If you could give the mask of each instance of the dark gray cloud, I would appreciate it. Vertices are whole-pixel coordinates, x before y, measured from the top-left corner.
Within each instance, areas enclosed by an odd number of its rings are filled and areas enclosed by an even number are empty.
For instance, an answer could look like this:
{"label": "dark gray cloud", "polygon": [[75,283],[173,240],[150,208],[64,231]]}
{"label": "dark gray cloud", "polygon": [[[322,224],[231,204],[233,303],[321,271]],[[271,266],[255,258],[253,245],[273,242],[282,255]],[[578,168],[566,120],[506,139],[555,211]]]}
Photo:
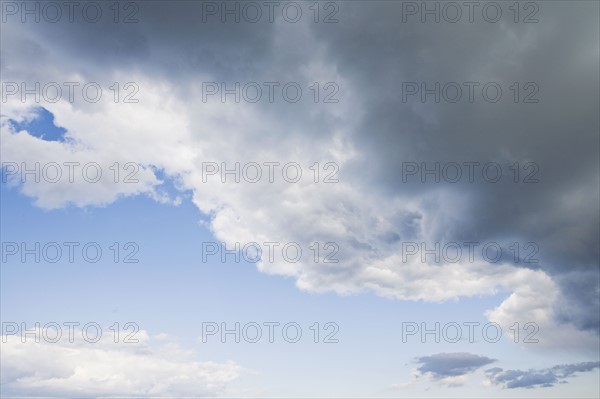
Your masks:
{"label": "dark gray cloud", "polygon": [[559,365],[546,369],[531,369],[526,371],[520,370],[504,370],[501,368],[494,368],[486,370],[486,374],[492,383],[496,385],[501,385],[508,389],[519,388],[528,388],[551,387],[559,383],[564,383],[566,378],[573,376],[577,373],[588,372],[600,367],[600,362],[585,362],[574,364]]}
{"label": "dark gray cloud", "polygon": [[[598,269],[600,232],[599,193],[599,121],[598,4],[589,2],[540,2],[542,13],[536,24],[486,23],[481,21],[470,24],[400,22],[402,2],[351,2],[342,8],[348,24],[340,24],[339,29],[322,36],[329,44],[328,53],[360,89],[363,124],[353,132],[369,153],[368,162],[355,166],[361,177],[391,195],[409,196],[441,188],[458,193],[471,205],[471,214],[440,229],[439,239],[444,241],[483,240],[534,242],[539,245],[539,268],[551,274],[559,284],[563,293],[560,306],[577,311],[562,313],[561,319],[596,333],[600,328],[600,307],[598,301],[599,276]],[[514,162],[535,162],[539,167],[539,184],[515,184],[505,181],[495,184],[485,182],[424,184],[416,180],[402,182],[402,162],[433,162],[496,161],[507,165]],[[504,100],[493,105],[477,99],[474,103],[421,103],[418,99],[402,103],[400,83],[405,81],[426,82],[499,82],[505,90],[503,95],[510,96],[509,86],[514,82],[535,82],[539,87],[539,103],[526,105]],[[438,39],[443,37],[453,37],[452,41]]]}
{"label": "dark gray cloud", "polygon": [[436,378],[454,377],[468,374],[481,367],[496,361],[497,360],[482,356],[464,352],[460,353],[443,353],[417,358],[416,361],[422,364],[418,369],[422,374],[429,373]]}

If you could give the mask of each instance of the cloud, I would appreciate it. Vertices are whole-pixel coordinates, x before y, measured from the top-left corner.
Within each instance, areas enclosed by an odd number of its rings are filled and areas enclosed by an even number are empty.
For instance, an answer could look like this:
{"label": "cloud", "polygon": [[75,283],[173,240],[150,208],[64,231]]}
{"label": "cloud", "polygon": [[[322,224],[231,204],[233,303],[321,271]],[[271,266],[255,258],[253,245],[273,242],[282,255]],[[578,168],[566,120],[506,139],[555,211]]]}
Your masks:
{"label": "cloud", "polygon": [[[459,192],[463,202],[471,200],[469,213],[446,223],[440,223],[436,232],[437,238],[494,240],[500,237],[512,237],[524,242],[532,241],[539,245],[540,268],[554,277],[563,295],[559,306],[577,311],[562,311],[559,318],[595,334],[600,330],[598,297],[590,299],[580,292],[598,292],[599,225],[598,201],[599,167],[597,110],[600,106],[598,92],[598,19],[584,19],[586,12],[598,13],[598,6],[562,7],[557,3],[544,5],[544,18],[539,24],[489,25],[476,23],[456,29],[457,24],[403,24],[401,29],[394,29],[402,4],[389,3],[384,14],[380,8],[355,1],[344,8],[344,15],[352,20],[322,37],[329,45],[329,57],[340,65],[340,72],[356,85],[356,91],[362,94],[358,107],[364,116],[354,132],[354,142],[371,162],[361,165],[363,177],[375,187],[385,186],[386,191],[412,197],[444,187],[445,194]],[[501,82],[534,81],[543,89],[539,103],[532,107],[504,101],[493,106],[482,101],[469,104],[402,102],[398,81],[458,82],[471,79],[480,82],[493,81]],[[407,182],[402,181],[402,162],[459,162],[467,160],[482,162],[494,161],[510,164],[531,160],[540,166],[540,183],[528,186],[521,184],[423,184],[417,179]],[[564,81],[563,67],[579,71],[575,80]],[[557,27],[565,22],[575,29],[564,36]],[[561,60],[548,69],[542,66],[548,58]],[[365,27],[358,35],[352,28],[357,25]],[[570,136],[565,134],[573,126],[578,126]],[[438,39],[453,36],[453,42]]]}
{"label": "cloud", "polygon": [[464,352],[460,353],[441,353],[429,356],[421,357],[417,358],[415,362],[423,364],[417,370],[423,374],[429,374],[435,378],[440,379],[448,377],[457,377],[469,374],[481,367],[496,361],[497,360],[482,356]]}
{"label": "cloud", "polygon": [[491,383],[510,389],[519,388],[528,388],[551,387],[556,384],[566,382],[565,379],[573,376],[577,373],[588,372],[600,367],[600,362],[597,361],[593,362],[585,362],[574,364],[570,364],[558,365],[551,368],[543,369],[531,369],[526,371],[520,370],[504,370],[501,368],[493,368],[485,371]]}
{"label": "cloud", "polygon": [[[244,372],[236,362],[229,361],[221,363],[194,360],[192,352],[165,338],[164,334],[152,338],[144,330],[135,334],[138,343],[113,342],[113,332],[105,331],[100,341],[93,343],[84,341],[81,330],[74,329],[73,340],[69,343],[69,334],[66,330],[58,342],[52,344],[53,338],[35,343],[33,335],[27,335],[27,340],[24,344],[19,335],[1,335],[2,341],[2,393],[8,395],[79,397],[114,396],[218,396],[226,394],[228,386]],[[121,339],[131,332],[121,331]],[[47,334],[54,338],[55,331]]]}
{"label": "cloud", "polygon": [[[104,206],[126,195],[147,195],[164,200],[155,170],[160,170],[182,190],[189,190],[198,209],[211,217],[210,226],[215,236],[228,244],[251,242],[297,242],[307,249],[314,240],[339,244],[339,264],[290,263],[281,258],[256,264],[261,273],[294,277],[301,290],[353,294],[370,291],[387,298],[440,302],[467,296],[493,295],[504,289],[511,295],[486,316],[506,327],[517,321],[538,323],[540,330],[540,347],[596,348],[599,321],[598,282],[598,101],[597,4],[587,3],[565,9],[550,3],[544,5],[544,23],[536,24],[444,24],[406,24],[398,27],[401,3],[346,2],[340,5],[344,19],[337,24],[312,24],[309,17],[297,24],[200,24],[200,4],[146,2],[140,24],[77,24],[29,25],[11,22],[3,25],[3,78],[8,81],[98,81],[108,94],[111,83],[134,81],[140,88],[138,105],[103,101],[97,104],[57,102],[40,104],[55,116],[56,125],[66,127],[66,142],[48,142],[2,124],[2,162],[61,161],[134,162],[140,165],[139,184],[24,184],[21,190],[43,208],[55,209],[71,204],[78,206]],[[467,81],[502,81],[505,87],[523,79],[537,81],[543,95],[539,104],[440,104],[402,103],[398,83],[406,80]],[[507,164],[534,161],[540,165],[540,184],[425,184],[401,181],[403,161],[496,161]],[[339,104],[289,103],[202,102],[202,81],[298,81],[306,87],[316,81],[339,83]],[[401,260],[401,243],[408,240],[421,242],[514,241],[538,243],[540,262],[536,267],[505,259],[494,265],[480,259],[452,264]],[[205,162],[301,162],[306,172],[313,163],[336,162],[340,167],[339,184],[317,185],[305,180],[297,184],[222,184],[218,178],[203,182],[201,165]],[[16,98],[3,105],[3,118],[24,119],[32,110]],[[564,70],[573,71],[573,79],[565,79]],[[568,33],[558,27],[571,22]],[[438,39],[451,35],[456,39],[449,42]],[[30,63],[32,52],[40,61]]]}

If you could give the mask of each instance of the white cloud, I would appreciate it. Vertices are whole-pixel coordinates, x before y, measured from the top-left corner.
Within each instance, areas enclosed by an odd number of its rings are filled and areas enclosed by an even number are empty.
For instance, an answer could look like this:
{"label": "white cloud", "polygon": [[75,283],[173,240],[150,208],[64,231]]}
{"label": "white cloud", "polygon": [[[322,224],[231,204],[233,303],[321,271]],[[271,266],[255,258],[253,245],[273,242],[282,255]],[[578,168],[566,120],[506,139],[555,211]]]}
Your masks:
{"label": "white cloud", "polygon": [[[66,326],[60,341],[52,343],[42,339],[36,344],[32,335],[27,336],[27,341],[23,343],[19,334],[2,336],[2,390],[4,394],[68,396],[130,396],[134,395],[155,396],[191,395],[196,396],[219,396],[227,393],[227,386],[243,374],[243,368],[231,361],[221,363],[193,360],[193,353],[168,340],[164,336],[150,337],[144,330],[135,334],[140,343],[114,343],[113,333],[105,330],[101,340],[96,343],[85,342],[80,330],[74,330],[74,340],[70,343]],[[54,338],[53,332],[47,335]],[[127,333],[121,332],[122,338]]]}

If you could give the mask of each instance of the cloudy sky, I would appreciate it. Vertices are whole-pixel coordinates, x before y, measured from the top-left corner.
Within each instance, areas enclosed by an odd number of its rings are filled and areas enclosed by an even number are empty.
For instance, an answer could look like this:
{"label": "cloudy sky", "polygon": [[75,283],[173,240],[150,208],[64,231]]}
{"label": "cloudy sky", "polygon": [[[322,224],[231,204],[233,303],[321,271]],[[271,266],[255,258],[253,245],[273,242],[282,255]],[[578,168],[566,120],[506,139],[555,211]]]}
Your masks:
{"label": "cloudy sky", "polygon": [[1,393],[3,397],[183,396],[200,397],[594,397],[600,396],[600,249],[599,2],[591,1],[412,2],[408,1],[138,1],[18,2],[1,1],[1,127]]}

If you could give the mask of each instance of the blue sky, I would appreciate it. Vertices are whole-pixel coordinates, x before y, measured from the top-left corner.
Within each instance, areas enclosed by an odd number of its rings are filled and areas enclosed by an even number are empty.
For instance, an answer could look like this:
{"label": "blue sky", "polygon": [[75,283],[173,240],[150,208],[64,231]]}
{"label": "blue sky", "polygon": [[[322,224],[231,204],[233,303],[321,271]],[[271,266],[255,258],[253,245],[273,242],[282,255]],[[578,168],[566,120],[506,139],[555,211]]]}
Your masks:
{"label": "blue sky", "polygon": [[27,130],[32,135],[43,139],[47,141],[60,141],[64,139],[64,134],[67,130],[62,127],[56,126],[54,122],[54,116],[46,109],[40,106],[36,111],[39,115],[38,117],[30,121],[18,123],[20,122],[10,121],[10,122],[15,130]]}
{"label": "blue sky", "polygon": [[[255,24],[196,20],[207,11],[202,2],[134,2],[138,23],[113,23],[109,8],[100,22],[21,23],[16,10],[3,4],[1,81],[3,93],[0,115],[2,145],[0,306],[2,326],[2,395],[9,397],[121,396],[268,397],[596,397],[600,394],[598,322],[598,129],[598,3],[536,2],[543,12],[536,24],[501,22],[422,23],[417,19],[402,25],[402,2],[318,3],[321,13],[336,12],[338,23],[316,23],[308,3],[300,2],[305,17],[293,25],[282,16]],[[504,102],[402,102],[400,81],[497,81],[505,90]],[[469,242],[498,243],[505,251],[516,241],[523,257],[535,243],[537,264],[515,263],[510,255],[490,263],[477,251],[474,260],[439,261],[402,260],[402,243],[448,244]],[[400,171],[404,162],[493,162],[502,166],[505,178],[500,183],[403,181]],[[302,262],[293,263],[278,255],[275,261],[254,263],[214,257],[203,263],[203,243],[224,242],[229,246],[251,242],[297,242],[304,249]],[[305,90],[301,102],[236,100],[233,96],[202,101],[203,82],[221,82],[232,88],[236,82],[293,82]],[[276,174],[274,181],[223,183],[217,174],[203,181],[208,163],[298,163],[303,173],[300,183],[290,183]],[[67,341],[65,328],[60,342],[22,342],[22,333],[8,330],[15,323],[31,328],[53,322],[97,323],[104,329],[101,342]],[[13,173],[16,166],[70,162],[97,163],[103,174],[100,183],[83,182],[77,168],[75,181],[41,182]],[[76,90],[75,100],[39,101],[6,93],[23,83],[31,87],[37,82],[78,82],[80,87],[92,82],[102,88],[102,101],[89,102]],[[475,342],[467,342],[467,326],[459,343],[414,335],[403,341],[403,322],[429,326],[475,322]],[[65,252],[56,264],[10,254],[14,243],[32,246],[77,241],[76,261],[70,264]],[[254,343],[201,335],[206,324],[261,324],[263,339]],[[511,103],[513,81],[541,86],[540,103]],[[339,248],[335,264],[311,261],[310,243],[334,242]],[[118,322],[124,337],[128,321],[138,326],[138,344],[112,343],[111,326]],[[538,166],[540,183],[523,184],[524,168],[516,183],[510,167],[515,164]],[[312,83],[337,90],[338,102],[313,102]],[[96,242],[104,252],[96,264],[81,259],[81,246]],[[297,322],[303,333],[298,343],[285,342],[280,326]],[[495,343],[483,340],[481,326],[496,322],[504,336]],[[525,342],[527,322],[537,325],[536,343]],[[556,28],[558,21],[579,23],[567,34]],[[278,322],[273,343],[266,339],[268,322]],[[122,257],[134,247],[136,263],[124,263]],[[320,182],[313,182],[313,163],[320,163]],[[127,165],[134,169],[136,182],[126,183]],[[138,102],[121,101],[131,92],[134,83]],[[115,263],[110,247],[117,242],[121,259]],[[510,327],[517,321],[521,328],[517,343]],[[337,181],[328,185],[322,181],[334,169]],[[335,343],[322,342],[333,329],[336,324]],[[115,161],[121,168],[118,182],[112,181]],[[578,78],[567,81],[561,71],[572,70]],[[319,343],[313,342],[314,323],[319,323]],[[561,65],[541,70],[549,58]],[[119,82],[119,102],[114,101],[115,82]],[[27,62],[33,52],[40,63]],[[567,136],[565,126],[578,126]]]}

